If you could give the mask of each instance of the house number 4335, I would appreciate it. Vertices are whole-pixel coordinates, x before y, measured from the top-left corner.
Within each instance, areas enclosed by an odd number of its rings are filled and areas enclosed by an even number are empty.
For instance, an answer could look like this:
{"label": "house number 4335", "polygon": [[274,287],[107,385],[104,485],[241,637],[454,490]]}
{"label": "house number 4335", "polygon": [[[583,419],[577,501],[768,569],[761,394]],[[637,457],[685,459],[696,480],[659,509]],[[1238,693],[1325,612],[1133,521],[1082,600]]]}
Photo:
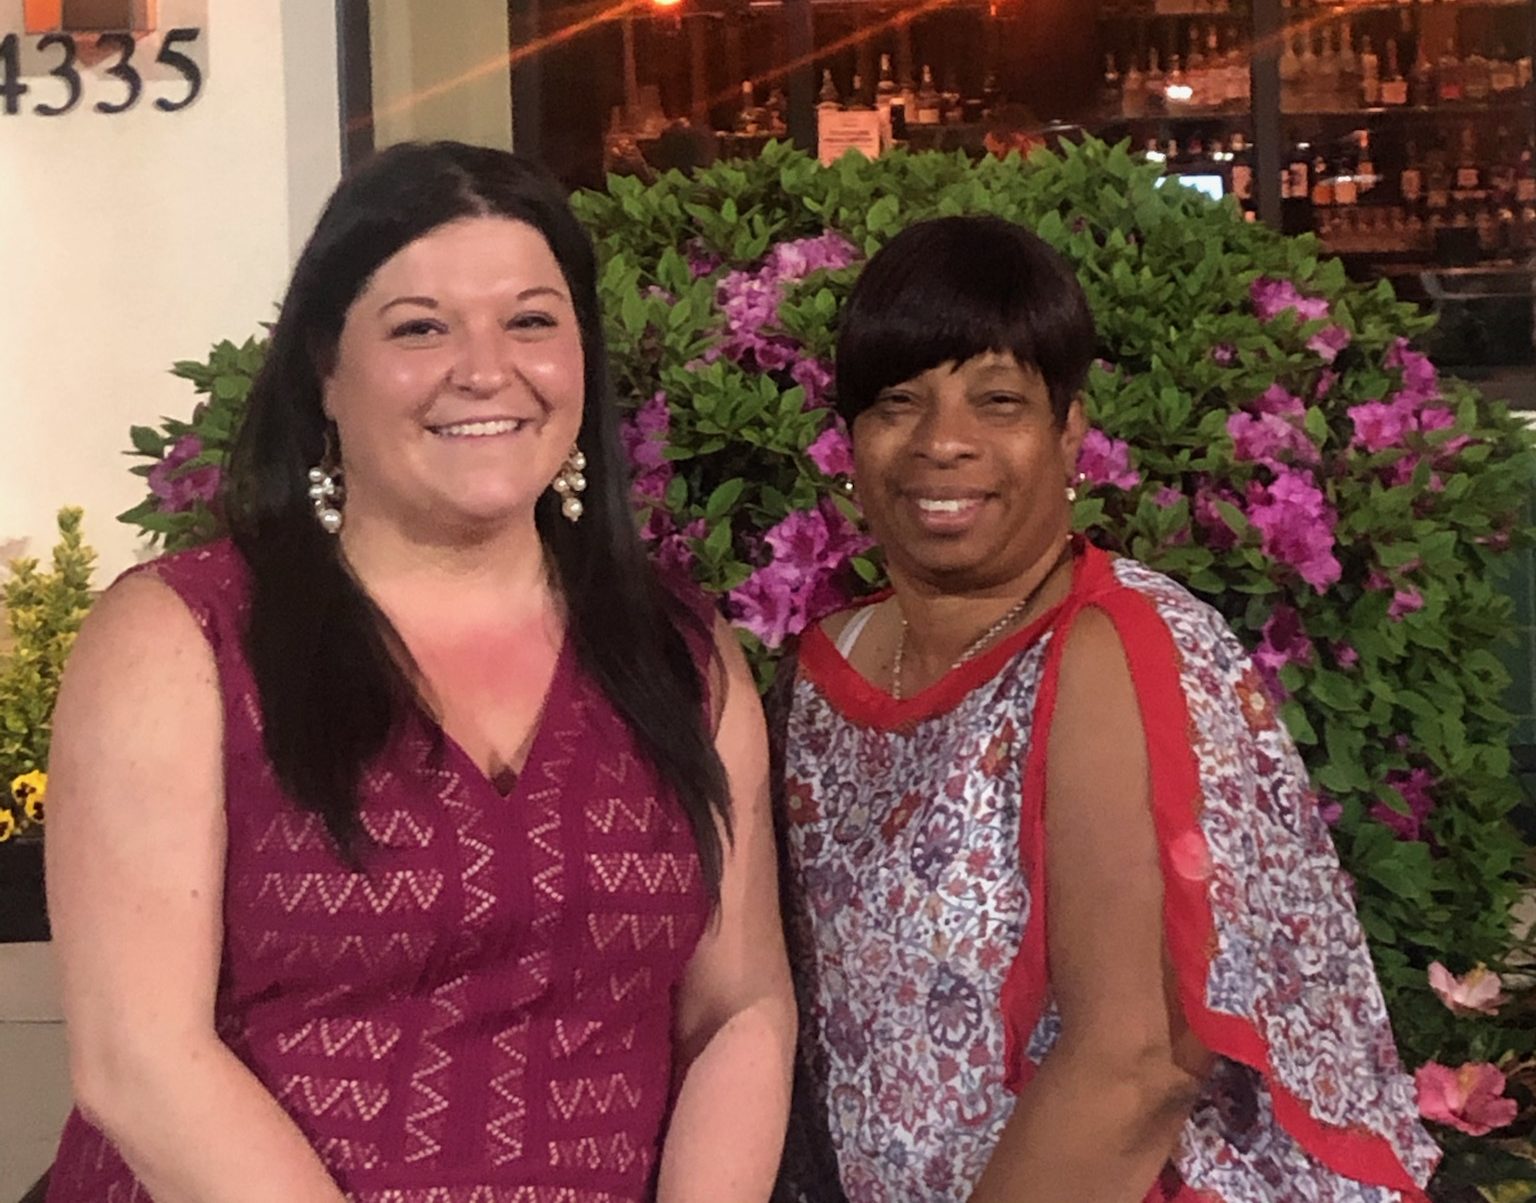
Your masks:
{"label": "house number 4335", "polygon": [[[58,117],[72,112],[86,99],[86,78],[82,75],[75,38],[66,33],[47,33],[36,41],[36,51],[46,59],[27,83],[22,76],[20,36],[12,32],[0,41],[0,112],[10,117],[22,112],[24,96],[51,93],[44,99],[34,99],[30,111],[43,117]],[[93,102],[94,111],[107,115],[123,114],[138,105],[143,96],[145,79],[134,62],[140,45],[129,33],[104,33],[97,37],[97,47],[107,53],[99,77],[90,77],[91,91],[109,92]],[[174,28],[165,33],[154,61],[185,82],[180,95],[155,97],[154,108],[171,113],[185,108],[197,99],[203,88],[203,73],[198,63],[183,50],[195,44],[203,31],[193,28]]]}

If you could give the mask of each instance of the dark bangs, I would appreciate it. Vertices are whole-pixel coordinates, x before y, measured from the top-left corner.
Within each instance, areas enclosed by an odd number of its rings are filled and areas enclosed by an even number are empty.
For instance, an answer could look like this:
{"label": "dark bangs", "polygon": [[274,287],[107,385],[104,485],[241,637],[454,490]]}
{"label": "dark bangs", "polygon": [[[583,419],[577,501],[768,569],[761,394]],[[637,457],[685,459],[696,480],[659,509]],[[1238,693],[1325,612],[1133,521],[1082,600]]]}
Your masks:
{"label": "dark bangs", "polygon": [[1038,370],[1047,387],[1057,423],[1065,421],[1071,402],[1082,388],[1096,350],[1096,332],[1084,293],[1067,261],[1037,236],[1016,223],[992,216],[957,216],[918,222],[899,233],[871,259],[859,278],[842,315],[836,357],[836,406],[849,426],[886,389],[946,363],[962,363],[985,352],[1010,352],[1022,367]]}

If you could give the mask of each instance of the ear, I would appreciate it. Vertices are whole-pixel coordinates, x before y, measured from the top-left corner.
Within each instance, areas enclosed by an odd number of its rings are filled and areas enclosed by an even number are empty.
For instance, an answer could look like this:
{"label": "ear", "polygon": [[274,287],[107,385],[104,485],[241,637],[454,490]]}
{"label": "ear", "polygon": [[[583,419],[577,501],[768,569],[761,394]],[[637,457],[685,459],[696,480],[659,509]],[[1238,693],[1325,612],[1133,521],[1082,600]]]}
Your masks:
{"label": "ear", "polygon": [[1088,422],[1081,398],[1076,396],[1070,404],[1066,419],[1062,426],[1060,444],[1063,460],[1068,472],[1068,484],[1076,478],[1079,452],[1088,431]]}

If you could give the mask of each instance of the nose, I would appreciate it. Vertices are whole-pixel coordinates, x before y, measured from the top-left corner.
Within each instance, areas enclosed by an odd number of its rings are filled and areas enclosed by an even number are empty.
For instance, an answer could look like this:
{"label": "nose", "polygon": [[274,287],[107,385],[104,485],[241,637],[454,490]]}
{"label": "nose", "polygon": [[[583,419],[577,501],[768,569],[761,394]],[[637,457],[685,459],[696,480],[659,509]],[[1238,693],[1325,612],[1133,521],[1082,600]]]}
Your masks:
{"label": "nose", "polygon": [[913,449],[917,456],[936,466],[952,466],[975,458],[979,452],[975,421],[967,404],[937,398],[934,403],[926,407],[913,433]]}
{"label": "nose", "polygon": [[482,329],[472,328],[461,331],[455,360],[450,373],[450,382],[455,389],[469,396],[488,398],[500,392],[507,384],[509,371],[506,361],[506,344],[499,327]]}

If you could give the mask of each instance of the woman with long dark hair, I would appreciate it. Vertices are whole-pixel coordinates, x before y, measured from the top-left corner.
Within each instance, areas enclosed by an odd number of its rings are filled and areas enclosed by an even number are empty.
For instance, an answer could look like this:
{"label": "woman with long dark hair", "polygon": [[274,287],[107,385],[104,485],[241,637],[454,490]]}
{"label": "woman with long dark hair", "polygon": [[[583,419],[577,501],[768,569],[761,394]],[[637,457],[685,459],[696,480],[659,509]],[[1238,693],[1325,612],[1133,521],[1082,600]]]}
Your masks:
{"label": "woman with long dark hair", "polygon": [[591,244],[547,176],[503,152],[444,143],[386,150],[338,188],[298,263],[233,456],[225,501],[233,538],[146,565],[106,593],[80,636],[58,709],[52,769],[59,813],[49,836],[49,881],[79,1110],[68,1123],[48,1196],[55,1203],[154,1198],[159,1203],[620,1203],[765,1199],[780,1152],[794,1017],[777,917],[761,718],[750,675],[729,633],[657,580],[633,527],[608,382]]}

